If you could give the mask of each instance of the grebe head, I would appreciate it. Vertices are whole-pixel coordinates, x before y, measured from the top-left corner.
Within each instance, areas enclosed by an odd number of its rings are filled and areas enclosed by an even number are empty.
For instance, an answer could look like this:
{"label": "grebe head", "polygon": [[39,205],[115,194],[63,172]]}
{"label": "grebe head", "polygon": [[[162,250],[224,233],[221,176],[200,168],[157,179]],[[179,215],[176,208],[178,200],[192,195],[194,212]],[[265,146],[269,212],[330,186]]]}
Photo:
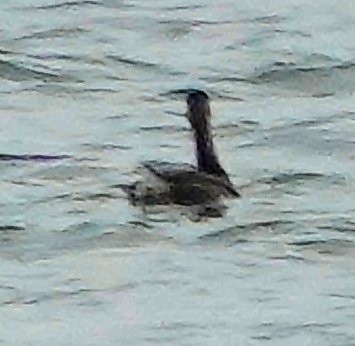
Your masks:
{"label": "grebe head", "polygon": [[205,92],[198,90],[191,90],[187,97],[187,106],[188,108],[187,113],[187,117],[193,129],[196,131],[204,133],[208,130],[208,125],[210,121],[211,115],[208,96]]}

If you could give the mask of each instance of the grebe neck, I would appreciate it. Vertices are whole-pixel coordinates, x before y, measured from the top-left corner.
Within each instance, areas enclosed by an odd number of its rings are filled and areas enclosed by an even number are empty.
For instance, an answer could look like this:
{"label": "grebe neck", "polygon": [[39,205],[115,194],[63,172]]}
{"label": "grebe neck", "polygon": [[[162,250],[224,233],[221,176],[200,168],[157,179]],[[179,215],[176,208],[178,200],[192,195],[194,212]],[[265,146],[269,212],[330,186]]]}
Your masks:
{"label": "grebe neck", "polygon": [[214,149],[213,141],[210,126],[207,126],[203,134],[199,131],[194,131],[194,135],[196,146],[196,152],[198,171],[204,172],[208,174],[214,175],[220,177],[226,177],[228,178],[226,173],[224,169],[220,165],[219,161]]}

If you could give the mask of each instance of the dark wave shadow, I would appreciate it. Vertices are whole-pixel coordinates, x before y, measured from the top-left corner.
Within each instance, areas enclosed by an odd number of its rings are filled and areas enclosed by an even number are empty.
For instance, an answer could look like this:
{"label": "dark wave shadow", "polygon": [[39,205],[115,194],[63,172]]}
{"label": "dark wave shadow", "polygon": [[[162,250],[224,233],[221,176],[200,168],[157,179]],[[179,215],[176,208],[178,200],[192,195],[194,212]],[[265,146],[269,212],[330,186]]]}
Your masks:
{"label": "dark wave shadow", "polygon": [[168,6],[164,7],[164,9],[169,11],[190,10],[194,10],[204,8],[206,7],[206,5],[196,4],[188,4],[184,5]]}
{"label": "dark wave shadow", "polygon": [[248,19],[247,22],[252,22],[264,24],[279,24],[283,22],[287,19],[286,17],[274,14],[270,14],[272,15],[260,16],[256,17],[252,19]]}
{"label": "dark wave shadow", "polygon": [[138,67],[139,68],[157,68],[160,66],[159,65],[154,63],[148,62],[141,60],[126,58],[116,55],[107,55],[106,58],[114,61],[119,62],[125,65]]}
{"label": "dark wave shadow", "polygon": [[261,178],[263,179],[258,180],[259,183],[272,184],[286,184],[296,182],[300,182],[308,180],[318,180],[325,177],[325,175],[318,173],[299,173],[295,172],[297,173],[281,173],[271,177]]}
{"label": "dark wave shadow", "polygon": [[107,143],[102,144],[98,143],[86,143],[82,144],[83,147],[87,147],[94,150],[99,151],[105,151],[124,150],[128,150],[132,149],[132,146],[125,145],[121,144]]}
{"label": "dark wave shadow", "polygon": [[[82,28],[57,28],[55,29],[51,29],[33,33],[34,34],[27,34],[16,38],[14,39],[18,41],[20,40],[35,39],[42,40],[40,39],[62,38],[78,37],[81,33],[82,34],[89,32],[89,31]],[[53,54],[57,54],[56,58],[63,58],[61,59],[69,58],[65,55],[57,53],[53,53]],[[71,61],[73,57],[70,57]]]}
{"label": "dark wave shadow", "polygon": [[13,51],[8,50],[3,48],[0,48],[0,54],[5,55],[13,55],[18,54]]}
{"label": "dark wave shadow", "polygon": [[23,154],[25,155],[7,154],[0,154],[0,161],[47,161],[62,160],[71,158],[71,156],[67,155],[51,155],[37,154],[29,155]]}
{"label": "dark wave shadow", "polygon": [[96,6],[103,5],[103,3],[99,1],[91,0],[84,0],[80,1],[67,1],[58,3],[48,4],[50,5],[36,6],[33,8],[41,10],[55,9],[68,8],[75,7],[92,6]]}
{"label": "dark wave shadow", "polygon": [[[130,221],[127,225],[117,224],[106,224],[88,221],[85,221],[74,224],[60,230],[62,245],[78,248],[85,248],[89,249],[98,248],[125,248],[135,246],[144,246],[148,243],[152,242],[152,243],[164,241],[168,241],[173,238],[168,236],[152,232],[151,233],[152,226],[140,221]],[[60,244],[56,244],[56,247],[60,248]]]}
{"label": "dark wave shadow", "polygon": [[327,224],[323,225],[319,225],[317,228],[320,230],[330,231],[334,231],[342,233],[355,233],[355,220],[348,220],[339,224],[339,222],[330,222]]}
{"label": "dark wave shadow", "polygon": [[130,58],[119,55],[114,55],[110,54],[105,56],[106,59],[113,62],[122,64],[124,66],[128,67],[132,67],[136,69],[140,69],[146,71],[159,72],[168,74],[174,76],[186,75],[186,73],[184,72],[178,71],[171,68],[167,66],[159,64],[152,62],[145,61],[137,59]]}
{"label": "dark wave shadow", "polygon": [[122,8],[131,8],[136,6],[134,5],[122,0],[86,0],[78,1],[80,0],[68,1],[39,6],[37,6],[34,8],[40,10],[63,9],[81,8],[88,7],[101,7],[110,9],[113,8],[121,9]]}
{"label": "dark wave shadow", "polygon": [[258,231],[263,232],[269,231],[285,233],[289,232],[294,226],[294,222],[289,220],[271,220],[269,221],[264,221],[248,223],[246,224],[236,225],[214,232],[200,236],[199,239],[200,241],[209,242],[220,242],[225,244],[231,246],[238,243],[242,243],[249,242],[249,233]]}
{"label": "dark wave shadow", "polygon": [[291,184],[296,183],[300,184],[309,181],[315,181],[322,180],[330,178],[329,177],[320,173],[298,172],[292,173],[282,173],[276,174],[272,176],[262,177],[252,181],[240,186],[241,189],[246,188],[253,186],[257,184],[262,184],[275,186],[275,185],[279,186]]}
{"label": "dark wave shadow", "polygon": [[4,233],[8,232],[12,232],[25,231],[25,228],[21,226],[11,225],[0,225],[0,232],[4,232]]}
{"label": "dark wave shadow", "polygon": [[320,239],[313,239],[315,238],[307,239],[308,238],[297,240],[298,241],[289,242],[288,245],[293,247],[296,251],[301,250],[311,250],[317,253],[322,255],[337,256],[342,255],[340,256],[345,256],[348,254],[353,253],[355,246],[353,241],[349,239],[344,239],[336,237],[330,237],[332,238]]}
{"label": "dark wave shadow", "polygon": [[2,61],[0,59],[0,78],[13,81],[23,81],[35,79],[36,80],[40,80],[46,82],[59,82],[63,81],[63,76],[53,73],[41,71],[36,70],[22,66],[12,62]]}
{"label": "dark wave shadow", "polygon": [[319,63],[319,66],[300,66],[294,63],[276,62],[265,70],[249,79],[256,84],[272,84],[278,87],[286,88],[292,90],[296,90],[304,94],[309,94],[313,97],[325,97],[334,95],[342,92],[351,93],[355,91],[355,63],[349,62],[343,62],[333,65]]}
{"label": "dark wave shadow", "polygon": [[[46,204],[53,201],[57,201],[72,202],[72,201],[77,202],[86,202],[95,201],[104,202],[106,201],[122,199],[122,196],[116,193],[106,192],[96,192],[91,193],[83,192],[76,192],[74,193],[65,193],[57,195],[46,197],[33,202],[33,204]],[[72,214],[77,212],[77,210],[72,210],[67,213]],[[86,214],[87,212],[82,210],[78,213]]]}
{"label": "dark wave shadow", "polygon": [[177,19],[173,20],[169,19],[170,20],[161,20],[160,19],[159,24],[168,24],[169,26],[178,24],[182,26],[187,25],[193,27],[197,27],[203,25],[213,25],[230,24],[233,22],[231,21],[221,21],[205,20],[201,19],[189,20]]}
{"label": "dark wave shadow", "polygon": [[138,133],[143,132],[160,132],[169,133],[184,132],[189,130],[189,128],[188,127],[184,127],[172,125],[163,125],[157,126],[159,125],[155,126],[141,126],[137,131]]}

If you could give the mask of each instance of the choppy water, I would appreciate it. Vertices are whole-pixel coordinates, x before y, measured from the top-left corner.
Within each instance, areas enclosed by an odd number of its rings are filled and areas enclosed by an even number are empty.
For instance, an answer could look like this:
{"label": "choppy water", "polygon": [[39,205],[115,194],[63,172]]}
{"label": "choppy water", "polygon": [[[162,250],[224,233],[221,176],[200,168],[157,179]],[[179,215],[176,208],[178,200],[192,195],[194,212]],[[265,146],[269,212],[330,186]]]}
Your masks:
{"label": "choppy water", "polygon": [[[129,1],[109,0],[71,1],[18,0],[0,2],[0,155],[0,345],[219,345],[355,345],[355,98],[355,25],[354,4],[348,0],[296,1]],[[116,186],[137,179],[136,168],[140,161],[149,159],[188,162],[193,160],[187,122],[173,114],[184,112],[185,104],[173,91],[185,87],[203,88],[211,95],[217,146],[222,162],[243,195],[242,199],[228,202],[229,211],[224,218],[192,222],[188,210],[171,207],[144,212],[129,205],[124,195]]]}

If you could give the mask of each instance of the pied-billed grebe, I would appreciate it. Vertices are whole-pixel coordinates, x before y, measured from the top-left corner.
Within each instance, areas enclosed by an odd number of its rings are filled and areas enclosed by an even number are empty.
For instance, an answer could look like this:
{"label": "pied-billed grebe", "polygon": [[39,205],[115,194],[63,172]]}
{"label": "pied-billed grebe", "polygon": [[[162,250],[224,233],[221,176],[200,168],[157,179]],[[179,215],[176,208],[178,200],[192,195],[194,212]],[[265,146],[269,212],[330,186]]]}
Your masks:
{"label": "pied-billed grebe", "polygon": [[192,166],[180,167],[174,167],[165,163],[147,162],[143,165],[159,179],[165,182],[165,187],[157,189],[151,186],[144,188],[137,188],[143,184],[135,183],[131,185],[121,186],[128,194],[130,200],[135,203],[140,202],[147,204],[160,204],[173,203],[183,205],[191,205],[206,204],[218,200],[221,196],[232,197],[240,197],[230,180],[226,172],[221,166],[214,149],[211,126],[211,113],[208,96],[205,92],[198,90],[190,90],[187,97],[187,111],[186,116],[190,123],[193,131],[196,147],[197,167]]}

